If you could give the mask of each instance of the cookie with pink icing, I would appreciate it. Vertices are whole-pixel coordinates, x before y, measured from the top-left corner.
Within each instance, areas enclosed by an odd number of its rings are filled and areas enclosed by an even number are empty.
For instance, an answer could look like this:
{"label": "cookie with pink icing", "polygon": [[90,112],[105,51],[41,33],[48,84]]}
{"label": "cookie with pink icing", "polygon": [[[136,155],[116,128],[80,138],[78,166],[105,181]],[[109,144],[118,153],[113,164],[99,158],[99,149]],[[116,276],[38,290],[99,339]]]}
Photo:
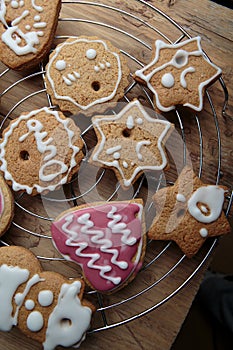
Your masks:
{"label": "cookie with pink icing", "polygon": [[133,185],[138,178],[144,173],[150,171],[159,171],[169,169],[169,164],[165,149],[165,143],[175,126],[166,120],[160,118],[153,110],[145,109],[138,100],[134,100],[126,104],[122,110],[117,114],[111,115],[98,115],[92,118],[93,126],[97,136],[98,142],[91,155],[89,162],[97,166],[108,168],[112,169],[122,187],[126,189]]}
{"label": "cookie with pink icing", "polygon": [[14,202],[12,194],[10,189],[6,183],[1,175],[0,176],[0,236],[4,234],[6,232],[10,225],[13,218],[14,212]]}
{"label": "cookie with pink icing", "polygon": [[78,171],[80,163],[83,157],[82,146],[83,148],[83,142],[80,136],[80,130],[73,120],[64,116],[61,112],[54,111],[46,107],[23,114],[11,122],[7,128],[3,131],[3,135],[0,144],[0,170],[8,183],[14,191],[25,191],[30,195],[34,195],[53,191],[70,181],[73,175]]}
{"label": "cookie with pink icing", "polygon": [[0,247],[0,331],[10,331],[15,325],[28,337],[41,343],[44,350],[52,350],[60,345],[65,347],[78,346],[85,338],[86,332],[90,326],[91,319],[95,308],[89,301],[83,299],[84,287],[84,282],[80,279],[68,279],[57,273],[43,270],[37,258],[28,250],[22,247],[10,246],[12,247]]}
{"label": "cookie with pink icing", "polygon": [[206,185],[198,178],[190,167],[186,166],[182,171],[174,185],[159,190],[153,197],[154,204],[156,209],[156,215],[148,232],[148,238],[155,240],[172,240],[177,244],[187,257],[192,257],[197,253],[208,237],[213,237],[228,234],[231,230],[230,225],[224,213],[223,208],[226,188],[218,185]]}
{"label": "cookie with pink icing", "polygon": [[[59,45],[56,48],[51,54],[46,69],[46,80],[47,90],[51,97],[54,104],[59,106],[62,111],[68,111],[74,114],[80,111],[88,116],[95,111],[98,106],[104,106],[107,104],[118,101],[124,94],[124,90],[128,84],[129,69],[126,60],[118,48],[113,46],[109,40],[104,40],[97,37],[89,37],[82,36],[75,38],[70,38]],[[91,113],[92,106],[94,108]]]}
{"label": "cookie with pink icing", "polygon": [[1,0],[0,4],[0,60],[10,68],[18,70],[27,69],[34,67],[41,61],[50,50],[56,29],[61,5],[61,0],[45,1],[47,0]]}
{"label": "cookie with pink icing", "polygon": [[202,110],[203,106],[203,99],[206,88],[221,76],[221,69],[211,62],[204,53],[201,47],[201,37],[195,37],[181,42],[177,44],[169,44],[160,40],[156,40],[152,56],[151,62],[135,72],[134,75],[135,80],[146,85],[151,90],[154,95],[155,104],[158,110],[165,112],[172,110],[178,105],[186,106],[198,111]]}
{"label": "cookie with pink icing", "polygon": [[53,243],[58,250],[68,261],[72,261],[81,266],[85,280],[91,287],[91,288],[103,293],[109,293],[118,290],[130,282],[141,268],[145,252],[146,236],[142,201],[139,199],[128,201],[111,202],[103,203],[93,203],[89,205],[82,205],[71,209],[63,213],[56,218],[51,227]]}

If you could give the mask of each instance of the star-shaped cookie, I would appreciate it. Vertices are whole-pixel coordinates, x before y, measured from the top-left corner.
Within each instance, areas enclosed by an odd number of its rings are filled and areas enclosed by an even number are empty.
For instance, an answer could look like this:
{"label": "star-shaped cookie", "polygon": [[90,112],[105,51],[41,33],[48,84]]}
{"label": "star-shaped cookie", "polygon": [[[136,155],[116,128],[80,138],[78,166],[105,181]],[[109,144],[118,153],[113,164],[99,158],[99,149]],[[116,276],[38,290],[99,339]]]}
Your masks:
{"label": "star-shaped cookie", "polygon": [[209,185],[203,184],[201,180],[196,176],[191,168],[186,166],[182,171],[173,187],[167,187],[160,190],[152,197],[156,208],[156,215],[148,232],[148,238],[155,240],[170,240],[175,241],[187,257],[191,257],[196,254],[203,244],[207,237],[219,236],[230,232],[230,226],[222,209],[225,195],[225,188],[217,185]]}
{"label": "star-shaped cookie", "polygon": [[127,188],[133,184],[144,171],[151,170],[162,170],[168,167],[168,163],[164,148],[164,143],[169,136],[173,129],[173,124],[163,119],[158,119],[150,116],[137,99],[126,105],[117,115],[108,115],[96,116],[92,118],[93,125],[98,138],[98,142],[90,158],[90,162],[98,166],[112,169],[115,173],[118,180],[123,188]]}
{"label": "star-shaped cookie", "polygon": [[165,112],[172,110],[177,105],[181,105],[189,107],[197,111],[203,110],[203,99],[205,88],[216,80],[221,74],[221,69],[219,68],[208,59],[201,48],[200,37],[196,37],[177,44],[168,44],[160,40],[156,40],[151,62],[141,69],[136,71],[134,75],[135,80],[139,82],[147,85],[154,95],[155,104],[158,110]]}

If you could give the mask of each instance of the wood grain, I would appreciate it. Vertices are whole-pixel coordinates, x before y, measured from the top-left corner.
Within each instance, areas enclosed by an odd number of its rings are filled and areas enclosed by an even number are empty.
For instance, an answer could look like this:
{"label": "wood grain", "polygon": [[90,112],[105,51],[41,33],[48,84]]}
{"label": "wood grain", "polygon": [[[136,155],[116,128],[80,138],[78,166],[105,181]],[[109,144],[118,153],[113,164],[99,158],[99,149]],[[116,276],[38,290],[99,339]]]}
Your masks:
{"label": "wood grain", "polygon": [[[227,117],[222,117],[222,111],[225,97],[221,84],[217,81],[208,91],[213,101],[216,114],[216,121],[207,99],[205,99],[205,109],[197,114],[184,110],[180,110],[187,144],[187,161],[191,161],[197,172],[199,171],[200,157],[200,143],[198,123],[202,133],[203,160],[202,179],[209,183],[215,183],[219,159],[219,147],[216,123],[218,123],[221,135],[221,184],[231,187],[233,182],[232,165],[232,145],[233,83],[232,57],[233,53],[232,37],[233,27],[231,10],[206,0],[200,1],[188,0],[155,0],[146,2],[150,5],[156,6],[172,18],[192,36],[200,35],[202,39],[202,46],[213,62],[222,68],[224,80],[229,92],[229,103],[226,111]],[[87,335],[87,339],[80,347],[85,350],[126,349],[165,350],[170,348],[185,318],[197,291],[207,264],[197,273],[189,283],[170,299],[160,305],[161,301],[176,290],[195,269],[202,260],[210,246],[210,241],[194,259],[184,260],[168,278],[162,279],[158,285],[132,301],[106,311],[108,324],[118,322],[159,304],[154,311],[123,326]],[[84,4],[63,4],[61,18],[83,18],[84,22],[69,24],[65,21],[59,23],[57,35],[97,34],[101,37],[110,39],[113,43],[144,63],[150,62],[150,51],[148,47],[153,45],[154,40],[161,37],[160,33],[155,34],[152,26],[157,28],[173,42],[177,41],[181,36],[181,32],[168,22],[166,18],[153,12],[146,5],[136,1],[104,0],[105,4],[127,11],[132,16],[107,9],[100,10],[95,6],[88,6]],[[1,97],[0,113],[2,118],[10,112],[10,118],[14,118],[23,111],[38,108],[48,104],[47,97],[44,91],[37,94],[38,90],[45,90],[40,76],[19,82]],[[176,246],[172,244],[164,255],[155,263],[139,274],[129,286],[115,295],[103,297],[103,304],[116,303],[146,288],[160,279],[182,256]],[[42,239],[38,236],[26,235],[18,226],[12,226],[6,238],[9,243],[25,245],[38,255],[59,257],[58,253],[55,252],[49,239]],[[175,115],[171,113],[166,117],[177,126],[178,133],[173,135],[167,145],[169,156],[171,160],[171,169],[167,176],[167,180],[174,181],[176,177],[176,167],[183,167],[183,144],[179,124]],[[26,338],[16,329],[8,333],[1,333],[0,349],[15,350],[19,348],[34,350],[40,349],[41,345]],[[65,208],[63,203],[56,203],[56,209],[52,203],[32,199],[26,196],[19,202],[27,209],[39,215],[54,216]],[[15,219],[16,224],[37,233],[50,235],[50,223],[30,216],[17,207]],[[81,275],[76,266],[62,262],[48,262],[41,260],[45,269],[57,271],[71,277]],[[29,74],[10,71],[0,79],[0,93]],[[105,200],[110,195],[115,186],[111,175],[107,171],[98,188],[98,192]],[[93,168],[85,167],[83,177],[82,188],[74,188],[76,193],[83,192],[90,186],[96,173]],[[149,263],[163,248],[165,244],[153,242],[147,252],[145,264]],[[153,175],[146,186],[150,189],[146,195],[143,189],[141,195],[149,196],[146,204],[150,203],[149,198],[153,192],[158,179]],[[121,28],[141,40],[137,41],[122,33],[109,28],[113,25]],[[94,319],[93,327],[101,327],[103,323],[98,312]],[[142,91],[134,90],[128,95],[129,99],[135,94],[145,101],[145,96]],[[108,26],[96,25],[93,33],[93,25],[88,24],[88,20],[93,19]],[[132,72],[139,64],[128,57]],[[36,94],[13,108],[25,96],[32,93]],[[118,194],[118,199],[125,199],[125,191]],[[87,201],[96,200],[94,195],[83,199]],[[96,296],[88,296],[96,304]],[[7,67],[0,64],[0,73]],[[70,189],[68,185],[65,194],[69,196]],[[87,143],[92,140],[92,136],[87,136]],[[61,40],[55,39],[54,46]],[[135,19],[135,16],[140,18],[141,22]],[[83,129],[87,122],[83,120]],[[93,172],[93,177],[88,176]]]}

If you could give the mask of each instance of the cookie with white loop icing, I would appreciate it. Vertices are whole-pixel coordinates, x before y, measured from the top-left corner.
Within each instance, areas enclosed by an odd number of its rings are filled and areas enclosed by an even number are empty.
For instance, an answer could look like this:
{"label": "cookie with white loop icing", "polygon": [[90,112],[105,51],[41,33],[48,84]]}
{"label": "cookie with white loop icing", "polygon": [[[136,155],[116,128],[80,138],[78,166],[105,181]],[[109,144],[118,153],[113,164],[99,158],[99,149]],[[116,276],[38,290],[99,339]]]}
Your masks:
{"label": "cookie with white loop icing", "polygon": [[97,37],[89,37],[82,36],[75,38],[70,38],[56,47],[54,51],[50,56],[49,61],[46,67],[46,80],[47,90],[51,97],[54,104],[58,105],[62,111],[69,111],[74,114],[80,111],[84,112],[88,116],[92,107],[102,106],[106,102],[110,103],[118,101],[124,94],[124,90],[128,84],[129,69],[126,60],[119,50],[112,45],[110,41],[101,39]]}
{"label": "cookie with white loop icing", "polygon": [[13,191],[25,191],[31,195],[52,191],[71,180],[72,176],[78,171],[80,163],[83,157],[82,146],[83,148],[83,142],[80,136],[80,130],[71,118],[67,118],[60,112],[51,110],[46,107],[41,109],[33,111],[27,114],[23,114],[19,117],[11,122],[7,128],[3,131],[3,136],[0,145],[0,169],[6,180],[12,187]]}
{"label": "cookie with white loop icing", "polygon": [[153,197],[156,210],[156,215],[148,232],[148,238],[155,240],[171,240],[175,241],[187,257],[192,257],[197,253],[208,237],[214,237],[229,233],[231,229],[223,211],[223,207],[226,189],[218,185],[206,185],[195,175],[192,169],[186,166],[180,174],[174,186],[164,188],[159,190]]}
{"label": "cookie with white loop icing", "polygon": [[52,350],[60,345],[65,347],[78,346],[85,338],[86,332],[90,326],[91,318],[95,308],[89,301],[83,299],[84,287],[84,282],[80,279],[67,279],[63,276],[57,273],[43,270],[37,258],[28,250],[22,247],[10,246],[12,247],[0,247],[0,331],[10,331],[13,326],[17,326],[22,332],[30,338],[36,340],[42,344],[44,350]]}
{"label": "cookie with white loop icing", "polygon": [[163,119],[157,119],[158,115],[152,110],[145,110],[138,100],[134,100],[126,105],[118,114],[110,115],[104,115],[96,116],[92,118],[93,125],[98,138],[98,142],[92,153],[89,161],[94,165],[112,169],[121,185],[125,189],[129,188],[145,171],[160,171],[169,168],[168,160],[165,151],[164,144],[173,130],[173,124]]}
{"label": "cookie with white loop icing", "polygon": [[51,227],[53,243],[58,250],[65,258],[78,264],[82,267],[84,278],[91,288],[103,293],[115,292],[126,285],[134,278],[141,267],[145,253],[146,241],[144,218],[142,200],[136,198],[135,200],[103,203],[93,203],[76,207],[62,213],[56,218]]}
{"label": "cookie with white loop icing", "polygon": [[1,175],[0,176],[0,236],[1,236],[6,232],[10,225],[14,214],[14,202],[13,197],[11,191]]}
{"label": "cookie with white loop icing", "polygon": [[197,111],[201,111],[203,107],[203,100],[205,89],[217,79],[221,74],[221,69],[211,62],[204,53],[201,47],[201,40],[199,36],[176,44],[168,44],[160,40],[156,40],[151,62],[142,68],[134,73],[135,80],[143,84],[147,85],[154,95],[155,104],[158,110],[165,112],[172,110],[178,105],[187,106]]}
{"label": "cookie with white loop icing", "polygon": [[57,25],[61,4],[61,0],[45,1],[47,0],[1,0],[0,13],[0,60],[10,68],[18,70],[27,69],[31,68],[39,63],[49,51],[53,40]]}

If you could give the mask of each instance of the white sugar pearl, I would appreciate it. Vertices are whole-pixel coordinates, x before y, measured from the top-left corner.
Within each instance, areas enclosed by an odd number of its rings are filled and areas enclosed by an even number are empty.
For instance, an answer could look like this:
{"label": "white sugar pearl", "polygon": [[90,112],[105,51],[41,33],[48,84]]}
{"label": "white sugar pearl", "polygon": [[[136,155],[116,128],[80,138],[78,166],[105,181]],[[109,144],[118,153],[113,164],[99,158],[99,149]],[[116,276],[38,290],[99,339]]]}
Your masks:
{"label": "white sugar pearl", "polygon": [[91,60],[96,58],[97,54],[96,50],[92,49],[88,49],[86,52],[86,57]]}
{"label": "white sugar pearl", "polygon": [[162,76],[161,81],[162,85],[166,88],[170,88],[174,86],[175,81],[173,75],[170,73],[166,73]]}

